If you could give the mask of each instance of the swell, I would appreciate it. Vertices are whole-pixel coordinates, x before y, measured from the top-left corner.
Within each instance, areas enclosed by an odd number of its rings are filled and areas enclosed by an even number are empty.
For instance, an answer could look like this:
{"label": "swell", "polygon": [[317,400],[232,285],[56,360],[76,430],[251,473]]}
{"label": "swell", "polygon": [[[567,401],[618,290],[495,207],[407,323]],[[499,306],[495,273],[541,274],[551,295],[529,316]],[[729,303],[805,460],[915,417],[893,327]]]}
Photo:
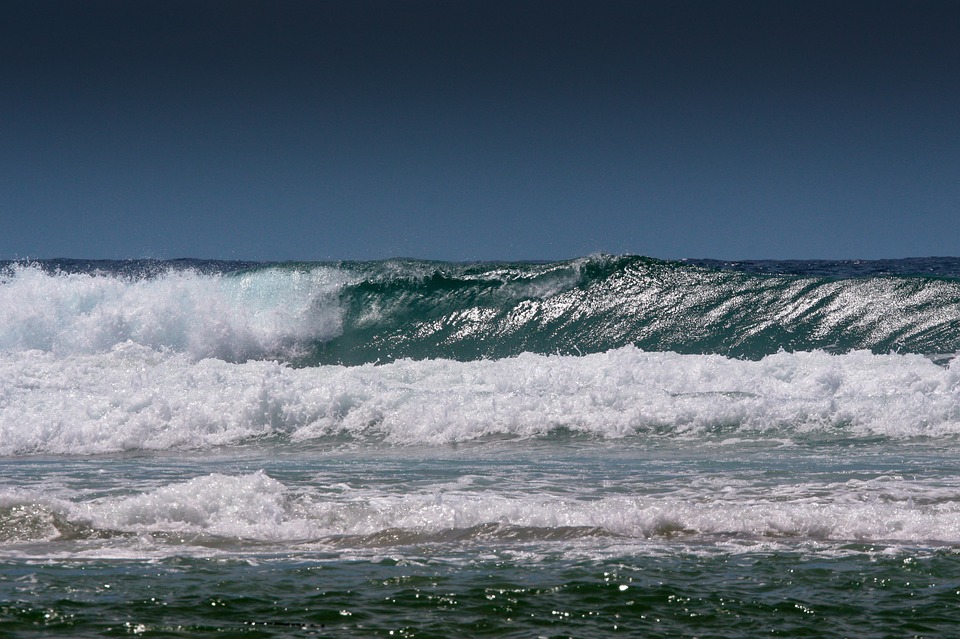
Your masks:
{"label": "swell", "polygon": [[333,339],[317,342],[305,364],[386,362],[400,358],[473,360],[514,356],[524,352],[547,354],[587,354],[633,345],[648,351],[722,355],[755,360],[778,351],[824,350],[837,353],[866,349],[876,352],[952,353],[960,349],[960,282],[943,276],[887,275],[868,277],[838,277],[763,273],[663,262],[639,256],[589,258],[559,263],[461,266],[448,264],[413,263],[416,268],[387,269],[345,287],[341,293],[342,332]]}

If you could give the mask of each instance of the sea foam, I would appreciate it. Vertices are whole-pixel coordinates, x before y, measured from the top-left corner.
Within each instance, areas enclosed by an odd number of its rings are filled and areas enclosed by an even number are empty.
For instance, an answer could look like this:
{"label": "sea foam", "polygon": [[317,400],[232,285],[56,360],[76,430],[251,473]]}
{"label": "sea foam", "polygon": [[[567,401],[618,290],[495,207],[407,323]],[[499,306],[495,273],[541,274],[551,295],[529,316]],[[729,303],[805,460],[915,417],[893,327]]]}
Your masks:
{"label": "sea foam", "polygon": [[954,501],[941,498],[942,489],[901,478],[884,478],[840,484],[806,483],[784,486],[749,486],[704,493],[684,489],[586,498],[554,491],[464,491],[436,489],[400,493],[371,489],[340,492],[317,487],[296,490],[260,471],[241,475],[208,474],[132,495],[111,496],[78,502],[49,498],[32,501],[22,494],[15,501],[0,494],[0,510],[11,513],[0,533],[8,542],[123,533],[164,535],[181,543],[195,537],[192,543],[209,544],[211,536],[225,540],[290,541],[328,545],[380,546],[483,538],[517,543],[602,536],[638,539],[729,536],[744,540],[789,539],[943,543],[960,543],[960,510]]}
{"label": "sea foam", "polygon": [[340,438],[397,445],[439,445],[491,438],[539,438],[561,431],[599,438],[685,438],[697,441],[744,435],[777,438],[879,436],[897,438],[954,436],[960,432],[960,361],[942,367],[919,355],[875,355],[862,350],[838,356],[820,352],[774,354],[754,362],[718,356],[644,352],[632,346],[582,357],[527,354],[508,359],[459,362],[448,360],[402,360],[385,365],[294,367],[271,361],[230,362],[156,350],[128,341],[102,353],[61,356],[42,351],[22,351],[0,355],[0,454],[86,454],[145,449],[192,449],[248,443],[272,437],[297,442]]}

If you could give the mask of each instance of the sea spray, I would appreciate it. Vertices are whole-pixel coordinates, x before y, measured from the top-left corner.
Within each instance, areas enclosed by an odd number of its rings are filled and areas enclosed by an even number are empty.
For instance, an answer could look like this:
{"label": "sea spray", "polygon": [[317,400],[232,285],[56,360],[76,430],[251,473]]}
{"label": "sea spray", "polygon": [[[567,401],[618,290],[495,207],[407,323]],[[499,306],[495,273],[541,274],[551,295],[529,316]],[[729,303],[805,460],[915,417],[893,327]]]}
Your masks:
{"label": "sea spray", "polygon": [[320,267],[307,270],[264,270],[253,273],[200,273],[190,270],[163,269],[136,277],[122,273],[65,273],[28,265],[13,265],[0,280],[0,351],[42,350],[62,355],[105,352],[128,341],[159,351],[185,352],[195,359],[210,357],[232,361],[296,356],[308,343],[330,339],[342,330],[337,295],[349,276],[341,270]]}

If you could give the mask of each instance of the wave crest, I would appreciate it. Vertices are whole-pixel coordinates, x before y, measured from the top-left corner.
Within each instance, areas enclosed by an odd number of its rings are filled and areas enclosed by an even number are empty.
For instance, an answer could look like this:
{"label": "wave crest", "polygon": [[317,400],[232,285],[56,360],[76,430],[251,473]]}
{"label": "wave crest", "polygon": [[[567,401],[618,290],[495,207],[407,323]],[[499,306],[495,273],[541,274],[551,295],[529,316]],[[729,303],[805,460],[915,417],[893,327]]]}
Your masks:
{"label": "wave crest", "polygon": [[61,271],[45,266],[11,265],[0,278],[0,351],[42,350],[63,355],[104,352],[128,341],[154,349],[239,362],[254,359],[275,359],[298,365],[383,363],[405,358],[470,360],[507,358],[523,354],[594,354],[631,345],[650,351],[720,355],[757,360],[782,350],[842,353],[864,349],[877,353],[951,354],[960,350],[960,279],[925,275],[880,275],[842,277],[741,271],[626,256],[598,256],[554,263],[459,264],[410,260],[316,264],[246,265],[238,271],[219,263],[205,269],[161,263],[152,270],[124,270],[121,262],[87,271]]}
{"label": "wave crest", "polygon": [[13,265],[0,280],[0,351],[40,350],[63,355],[106,352],[128,341],[154,349],[187,353],[195,359],[213,357],[229,361],[296,357],[309,343],[331,339],[342,329],[337,296],[345,281],[345,273],[335,269],[285,270],[265,269],[231,275],[167,269],[153,275],[133,277],[123,274],[50,272],[38,266]]}

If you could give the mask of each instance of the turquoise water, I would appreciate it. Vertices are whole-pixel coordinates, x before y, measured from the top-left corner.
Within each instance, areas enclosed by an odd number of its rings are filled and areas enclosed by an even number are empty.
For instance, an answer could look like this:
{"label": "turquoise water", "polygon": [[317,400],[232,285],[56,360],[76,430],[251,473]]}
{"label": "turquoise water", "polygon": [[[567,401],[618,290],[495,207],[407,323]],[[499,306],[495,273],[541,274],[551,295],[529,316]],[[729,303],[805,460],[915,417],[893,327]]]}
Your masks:
{"label": "turquoise water", "polygon": [[[0,636],[293,637],[424,637],[787,636],[848,637],[950,636],[960,611],[960,367],[955,358],[954,260],[928,260],[875,264],[773,264],[665,264],[641,258],[595,258],[574,264],[454,265],[403,262],[311,265],[68,263],[10,267],[0,284]],[[679,340],[703,312],[714,313],[680,349],[637,347],[656,312]],[[310,360],[332,343],[340,352],[358,341],[357,362],[387,354],[380,363],[343,365]],[[755,337],[789,334],[806,346],[830,339],[837,348],[761,349]],[[494,355],[468,357],[472,345],[489,343]],[[737,358],[733,343],[756,349]]]}

